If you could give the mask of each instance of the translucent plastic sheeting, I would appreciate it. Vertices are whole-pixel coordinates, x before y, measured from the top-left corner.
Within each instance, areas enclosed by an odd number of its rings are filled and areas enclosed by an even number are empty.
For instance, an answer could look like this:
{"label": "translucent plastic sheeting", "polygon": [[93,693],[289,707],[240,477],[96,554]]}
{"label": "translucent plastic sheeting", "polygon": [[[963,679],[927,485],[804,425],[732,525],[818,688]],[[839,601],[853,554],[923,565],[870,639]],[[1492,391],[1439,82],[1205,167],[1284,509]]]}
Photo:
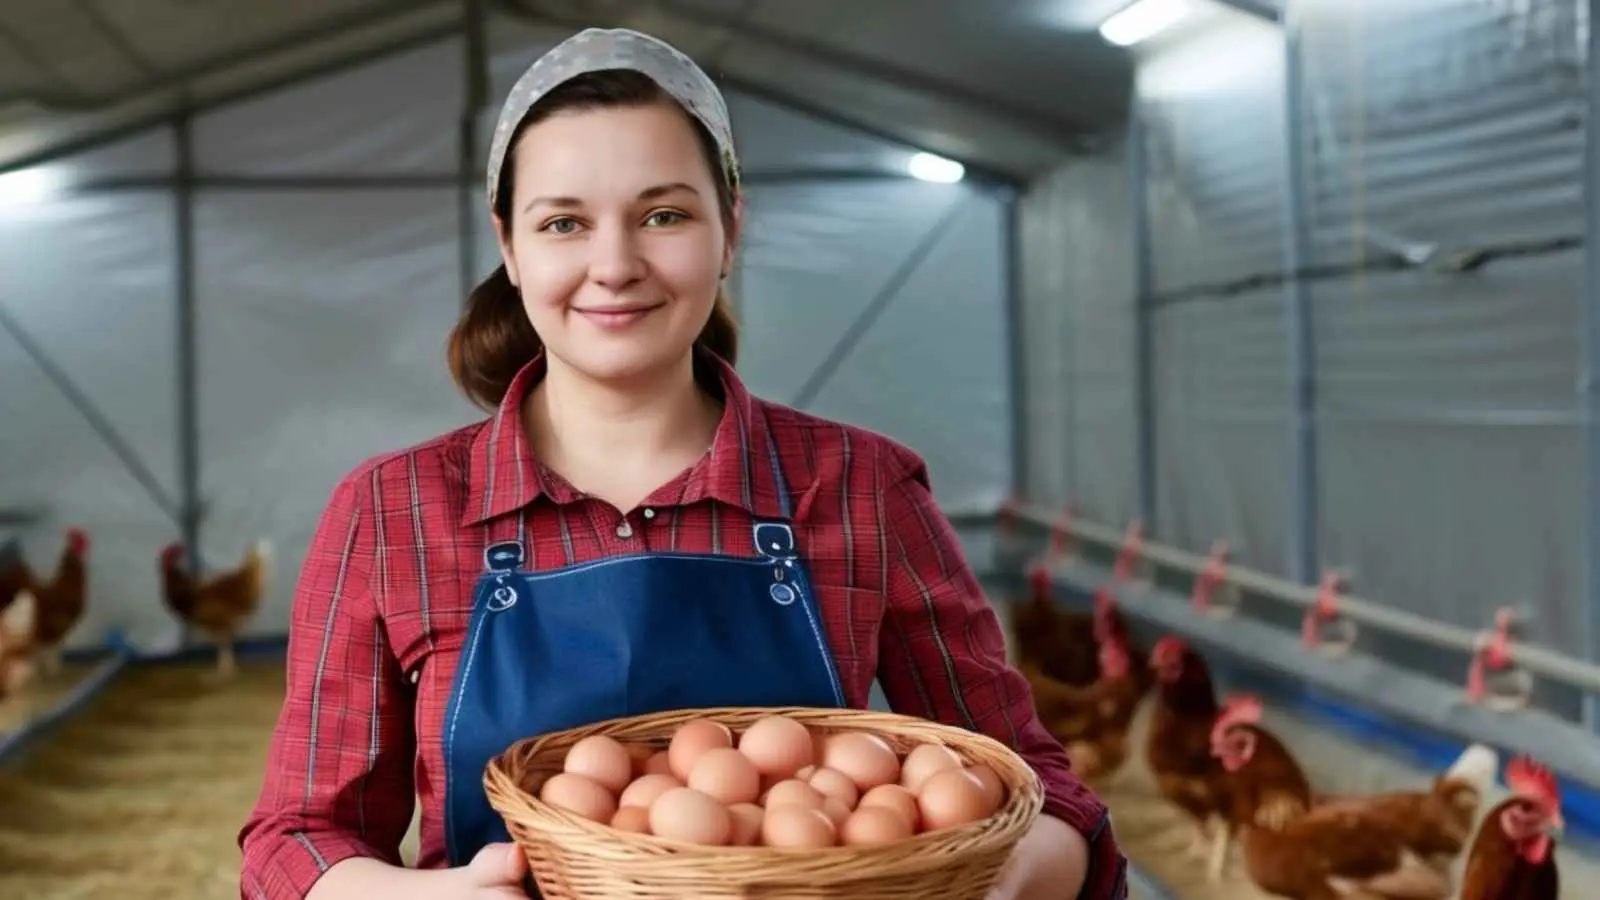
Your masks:
{"label": "translucent plastic sheeting", "polygon": [[[450,383],[443,348],[461,304],[457,154],[463,70],[460,42],[451,39],[198,115],[192,125],[197,169],[207,176],[317,176],[318,189],[200,187],[195,206],[202,551],[209,568],[231,568],[253,540],[269,537],[278,549],[267,597],[247,634],[282,634],[307,541],[337,479],[368,457],[422,440],[480,417]],[[782,185],[753,179],[745,237],[748,254],[735,281],[745,328],[742,370],[759,393],[787,403],[952,200],[965,204],[961,216],[839,367],[809,408],[902,439],[929,459],[938,498],[953,509],[995,503],[1008,483],[1010,428],[1000,201],[965,186],[827,179],[836,168],[893,172],[910,153],[751,99],[729,96],[747,172],[785,175]],[[51,202],[0,215],[0,296],[122,430],[172,494],[177,497],[175,202],[171,192],[123,190]],[[23,530],[29,555],[48,564],[59,549],[58,522],[81,522],[96,538],[90,615],[71,643],[99,644],[113,625],[151,649],[173,641],[179,628],[161,606],[156,554],[179,533],[12,341],[0,334],[0,410],[12,412],[0,434],[0,505],[44,506],[48,525]],[[165,127],[52,167],[73,180],[171,172],[173,134]],[[494,83],[483,134],[510,84],[541,51],[566,35],[495,21],[490,37]],[[499,262],[486,212],[477,206],[471,234],[475,271],[485,274]],[[339,186],[340,176],[429,176],[439,187]]]}
{"label": "translucent plastic sheeting", "polygon": [[1075,159],[1031,189],[1021,203],[1022,303],[1021,337],[1026,369],[1027,482],[1032,499],[1053,504],[1073,500],[1085,516],[1112,522],[1125,521],[1135,510],[1134,265],[1127,168],[1119,156]]}
{"label": "translucent plastic sheeting", "polygon": [[[0,207],[0,306],[95,405],[151,473],[168,497],[177,498],[175,325],[174,205],[165,191],[67,198],[25,207]],[[41,524],[16,530],[30,565],[43,577],[49,577],[63,548],[63,529],[71,524],[84,528],[91,538],[89,607],[74,638],[99,643],[109,628],[132,621],[161,621],[156,559],[160,546],[177,535],[177,528],[62,391],[5,330],[0,330],[0,465],[0,505],[39,509],[46,514]]]}
{"label": "translucent plastic sheeting", "polygon": [[874,427],[908,444],[928,460],[937,497],[950,509],[992,508],[1002,498],[1009,475],[1010,425],[1006,327],[1002,280],[1001,203],[977,189],[910,182],[754,186],[750,196],[750,225],[739,279],[744,324],[741,368],[753,390],[782,403],[793,403],[836,346],[940,219],[958,204],[957,220],[899,289],[884,301],[883,310],[805,408],[817,414]]}

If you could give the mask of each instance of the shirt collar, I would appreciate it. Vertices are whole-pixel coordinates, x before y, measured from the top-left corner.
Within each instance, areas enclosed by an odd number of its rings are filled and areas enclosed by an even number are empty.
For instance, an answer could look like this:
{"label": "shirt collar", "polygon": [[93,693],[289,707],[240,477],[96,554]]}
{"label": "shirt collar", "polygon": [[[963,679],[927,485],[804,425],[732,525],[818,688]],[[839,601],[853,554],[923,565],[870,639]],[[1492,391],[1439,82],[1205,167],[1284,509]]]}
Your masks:
{"label": "shirt collar", "polygon": [[[744,510],[758,518],[784,518],[776,474],[779,461],[763,403],[750,394],[730,364],[708,352],[696,354],[698,377],[720,381],[724,410],[708,454],[688,473],[680,491],[674,491],[673,505],[687,505],[707,498]],[[476,525],[527,506],[550,492],[522,427],[521,407],[525,397],[544,375],[545,363],[542,353],[519,371],[510,384],[495,414],[481,427],[472,444],[468,476],[469,500],[461,524]]]}

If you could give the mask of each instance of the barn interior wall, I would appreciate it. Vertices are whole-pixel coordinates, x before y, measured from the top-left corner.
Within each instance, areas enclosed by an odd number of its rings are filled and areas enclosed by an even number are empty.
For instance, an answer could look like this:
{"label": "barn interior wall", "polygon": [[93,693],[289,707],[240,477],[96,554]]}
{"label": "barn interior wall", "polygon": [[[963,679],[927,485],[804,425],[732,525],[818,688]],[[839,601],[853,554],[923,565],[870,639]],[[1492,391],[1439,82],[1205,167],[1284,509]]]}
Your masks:
{"label": "barn interior wall", "polygon": [[[1305,89],[1297,104],[1309,159],[1304,189],[1314,266],[1335,270],[1312,281],[1319,563],[1348,570],[1360,595],[1454,624],[1485,628],[1497,606],[1526,608],[1528,637],[1570,653],[1587,653],[1583,578],[1580,407],[1583,198],[1582,189],[1586,3],[1563,0],[1508,4],[1458,0],[1304,0],[1291,5],[1302,27]],[[1154,289],[1155,533],[1164,542],[1200,551],[1225,537],[1247,566],[1287,575],[1295,517],[1291,481],[1291,362],[1283,290],[1286,169],[1283,39],[1277,27],[1240,16],[1150,50],[1140,63],[1137,107],[1143,119]],[[1075,500],[1089,517],[1119,525],[1136,515],[1137,475],[1132,391],[1135,274],[1125,152],[1067,162],[1023,202],[1029,418],[1027,468],[1034,499],[1045,504]],[[1444,677],[1460,679],[1465,661],[1371,635],[1371,646]],[[1546,702],[1570,713],[1573,698],[1552,693]]]}
{"label": "barn interior wall", "polygon": [[[282,635],[305,547],[335,481],[367,457],[415,442],[481,417],[453,388],[443,364],[443,343],[460,307],[457,155],[463,63],[460,41],[442,42],[201,114],[192,124],[196,175],[233,181],[194,192],[202,550],[211,569],[231,567],[252,541],[267,536],[277,548],[270,590],[249,634]],[[898,180],[848,181],[804,173],[900,169],[911,152],[733,93],[729,99],[751,187],[738,284],[744,332],[741,371],[756,393],[883,432],[916,448],[929,462],[936,495],[952,513],[998,503],[1011,480],[1002,198],[985,188]],[[171,176],[177,163],[172,130],[162,129],[49,167],[72,182],[121,179],[117,190],[78,191],[0,215],[0,306],[106,418],[169,500],[178,492],[175,197],[169,186],[128,181]],[[60,550],[62,526],[82,524],[94,540],[89,611],[70,643],[97,646],[114,628],[148,649],[171,644],[180,632],[161,606],[156,556],[179,528],[22,346],[0,332],[0,507],[40,507],[46,519],[19,532],[33,565],[48,570]],[[491,34],[491,96],[497,101],[550,37],[499,21]],[[498,262],[491,233],[480,224],[472,233],[475,268],[484,274]],[[418,178],[416,186],[335,184],[354,175]],[[286,178],[320,181],[291,188],[248,182]],[[480,136],[487,138],[498,106],[480,117]],[[854,334],[849,353],[833,352],[844,334]]]}

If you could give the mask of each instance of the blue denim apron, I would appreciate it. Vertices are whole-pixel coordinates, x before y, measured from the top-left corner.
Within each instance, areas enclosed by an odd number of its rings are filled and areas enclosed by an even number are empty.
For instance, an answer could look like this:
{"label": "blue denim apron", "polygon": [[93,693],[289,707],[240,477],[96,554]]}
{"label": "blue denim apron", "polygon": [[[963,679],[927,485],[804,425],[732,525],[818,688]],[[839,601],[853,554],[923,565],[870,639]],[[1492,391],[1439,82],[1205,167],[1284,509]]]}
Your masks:
{"label": "blue denim apron", "polygon": [[791,498],[769,437],[769,454],[783,519],[754,522],[749,556],[664,552],[624,555],[547,571],[528,572],[524,515],[502,518],[513,534],[491,535],[447,709],[444,728],[445,824],[449,865],[465,865],[485,844],[510,840],[503,821],[489,804],[481,783],[487,761],[522,738],[612,718],[686,708],[721,706],[802,706],[842,708],[846,703],[814,595],[791,528]]}

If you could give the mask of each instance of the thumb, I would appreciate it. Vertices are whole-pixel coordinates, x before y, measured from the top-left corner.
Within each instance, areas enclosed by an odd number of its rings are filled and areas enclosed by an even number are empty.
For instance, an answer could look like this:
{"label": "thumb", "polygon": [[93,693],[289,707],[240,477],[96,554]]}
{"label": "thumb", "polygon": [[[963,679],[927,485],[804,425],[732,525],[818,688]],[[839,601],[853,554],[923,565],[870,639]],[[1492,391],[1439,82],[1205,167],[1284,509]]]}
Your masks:
{"label": "thumb", "polygon": [[492,843],[482,848],[467,865],[467,873],[475,887],[493,887],[520,884],[526,872],[526,860],[519,847],[512,843]]}

